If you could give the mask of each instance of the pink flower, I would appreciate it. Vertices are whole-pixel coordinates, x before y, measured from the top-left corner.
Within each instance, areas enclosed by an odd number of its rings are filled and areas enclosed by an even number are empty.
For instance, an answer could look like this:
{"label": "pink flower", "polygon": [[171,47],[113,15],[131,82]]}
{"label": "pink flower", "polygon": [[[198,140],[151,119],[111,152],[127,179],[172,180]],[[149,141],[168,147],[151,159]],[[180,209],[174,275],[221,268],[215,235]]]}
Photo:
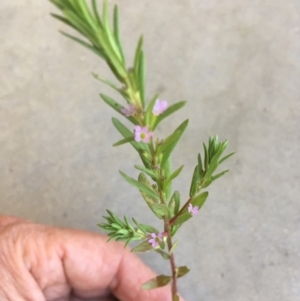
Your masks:
{"label": "pink flower", "polygon": [[153,248],[157,247],[160,242],[162,242],[162,233],[157,233],[159,234],[153,233],[151,235],[152,238],[149,240],[148,241],[152,246]]}
{"label": "pink flower", "polygon": [[188,207],[189,214],[190,212],[192,216],[197,215],[199,212],[199,207],[197,206],[193,207],[191,203],[190,203]]}
{"label": "pink flower", "polygon": [[151,131],[150,133],[147,127],[145,127],[135,126],[134,131],[134,136],[135,141],[139,142],[143,141],[142,142],[148,143],[150,138],[151,138],[153,134]]}
{"label": "pink flower", "polygon": [[164,112],[167,109],[168,105],[167,101],[165,100],[161,101],[158,99],[157,99],[154,106],[152,111],[153,115],[157,116]]}
{"label": "pink flower", "polygon": [[130,109],[127,109],[123,107],[121,110],[122,114],[123,114],[127,117],[129,117],[135,114],[136,110],[136,109],[132,104],[128,104],[128,108]]}

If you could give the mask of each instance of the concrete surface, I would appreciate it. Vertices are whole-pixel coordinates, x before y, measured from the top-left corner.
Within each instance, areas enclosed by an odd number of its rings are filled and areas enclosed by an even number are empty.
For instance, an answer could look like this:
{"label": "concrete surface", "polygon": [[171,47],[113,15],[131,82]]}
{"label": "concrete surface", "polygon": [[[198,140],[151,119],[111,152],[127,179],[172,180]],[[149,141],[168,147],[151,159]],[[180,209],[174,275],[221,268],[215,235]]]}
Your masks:
{"label": "concrete surface", "polygon": [[[124,0],[120,2],[122,21],[122,35],[128,58],[132,60],[133,48],[140,33],[144,33],[146,38],[145,48],[148,65],[147,98],[160,91],[162,98],[173,102],[183,99],[190,101],[186,107],[167,121],[160,129],[160,133],[168,133],[186,117],[190,117],[190,125],[173,158],[174,168],[185,163],[185,168],[176,184],[183,197],[187,195],[193,166],[202,143],[211,134],[218,134],[223,139],[228,138],[230,142],[229,150],[238,152],[226,165],[232,172],[211,187],[209,199],[198,216],[178,233],[179,244],[176,262],[192,267],[190,274],[180,281],[180,288],[187,301],[300,301],[300,162],[299,158],[300,128],[300,0],[218,0],[186,0],[144,1]],[[48,15],[56,10],[46,1],[3,0],[0,5],[0,62],[1,66],[0,89],[0,166],[1,214],[12,214],[50,225],[81,228],[98,231],[97,226],[106,208],[151,223],[153,217],[135,190],[121,179],[118,169],[133,175],[138,173],[131,167],[137,163],[137,156],[129,146],[111,147],[120,137],[111,124],[111,117],[116,114],[99,99],[99,92],[116,95],[90,76],[91,70],[112,79],[104,63],[91,53],[63,37],[57,31],[66,28]],[[169,266],[153,253],[142,258],[158,272]]]}

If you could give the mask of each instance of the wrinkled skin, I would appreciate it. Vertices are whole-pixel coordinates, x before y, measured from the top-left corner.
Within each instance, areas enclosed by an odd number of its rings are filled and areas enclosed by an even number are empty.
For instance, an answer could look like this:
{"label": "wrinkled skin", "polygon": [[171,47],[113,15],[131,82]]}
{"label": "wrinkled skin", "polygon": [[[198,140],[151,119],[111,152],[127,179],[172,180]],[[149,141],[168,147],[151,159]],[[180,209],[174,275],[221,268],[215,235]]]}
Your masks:
{"label": "wrinkled skin", "polygon": [[[83,231],[54,228],[36,224],[13,217],[0,217],[0,301],[48,301],[111,300],[132,301],[171,301],[170,288],[166,287],[148,291],[141,291],[140,285],[154,276],[153,272],[147,267],[134,255],[128,249],[124,249],[123,245],[114,242],[106,243],[107,237]],[[117,299],[108,296],[115,295]]]}

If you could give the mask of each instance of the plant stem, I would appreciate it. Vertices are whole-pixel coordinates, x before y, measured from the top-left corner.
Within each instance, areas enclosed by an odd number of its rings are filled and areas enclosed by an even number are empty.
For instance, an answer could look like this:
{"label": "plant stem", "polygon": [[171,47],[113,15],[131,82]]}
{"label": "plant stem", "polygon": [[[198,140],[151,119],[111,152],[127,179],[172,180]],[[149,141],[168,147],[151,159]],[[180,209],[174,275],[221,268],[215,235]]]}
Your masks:
{"label": "plant stem", "polygon": [[[175,261],[173,252],[170,255],[170,263],[172,274],[172,288],[171,286],[172,298],[174,298],[177,294],[177,285],[176,268]],[[172,239],[171,228],[169,220],[166,217],[165,220],[165,230],[167,233],[168,234],[167,239],[167,243],[169,254],[173,245],[172,243]]]}

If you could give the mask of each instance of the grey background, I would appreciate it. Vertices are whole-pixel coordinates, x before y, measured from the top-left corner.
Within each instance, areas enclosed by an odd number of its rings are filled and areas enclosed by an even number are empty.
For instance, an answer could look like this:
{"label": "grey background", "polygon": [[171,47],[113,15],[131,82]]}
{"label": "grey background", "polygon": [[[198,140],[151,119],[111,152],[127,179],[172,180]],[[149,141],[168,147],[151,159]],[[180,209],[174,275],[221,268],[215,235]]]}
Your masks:
{"label": "grey background", "polygon": [[[157,134],[161,137],[171,132],[184,118],[190,118],[190,126],[173,156],[174,167],[186,165],[175,186],[181,190],[183,199],[187,196],[192,170],[196,162],[196,155],[202,148],[201,144],[212,134],[219,134],[221,139],[230,139],[229,151],[238,152],[224,167],[229,167],[231,172],[211,187],[209,199],[198,216],[180,230],[177,262],[192,267],[190,274],[179,283],[182,293],[187,301],[283,301],[300,301],[300,217],[299,192],[300,166],[299,162],[300,122],[300,0],[262,0],[244,1],[234,0],[142,1],[124,0],[118,2],[121,8],[122,24],[122,36],[128,61],[132,61],[134,48],[139,34],[144,33],[148,71],[147,95],[149,99],[156,91],[171,103],[184,99],[188,100],[187,106],[162,125]],[[133,166],[138,158],[128,145],[116,148],[110,146],[121,138],[111,124],[111,116],[117,116],[98,96],[100,92],[113,96],[113,92],[90,76],[91,70],[113,80],[104,63],[91,53],[63,37],[57,32],[65,27],[48,15],[56,10],[46,1],[2,0],[0,6],[0,63],[1,67],[0,88],[0,168],[1,214],[12,214],[50,225],[81,228],[99,232],[97,225],[106,208],[152,224],[153,217],[135,190],[121,179],[118,169],[137,176]],[[142,258],[159,273],[169,266],[153,253]]]}

